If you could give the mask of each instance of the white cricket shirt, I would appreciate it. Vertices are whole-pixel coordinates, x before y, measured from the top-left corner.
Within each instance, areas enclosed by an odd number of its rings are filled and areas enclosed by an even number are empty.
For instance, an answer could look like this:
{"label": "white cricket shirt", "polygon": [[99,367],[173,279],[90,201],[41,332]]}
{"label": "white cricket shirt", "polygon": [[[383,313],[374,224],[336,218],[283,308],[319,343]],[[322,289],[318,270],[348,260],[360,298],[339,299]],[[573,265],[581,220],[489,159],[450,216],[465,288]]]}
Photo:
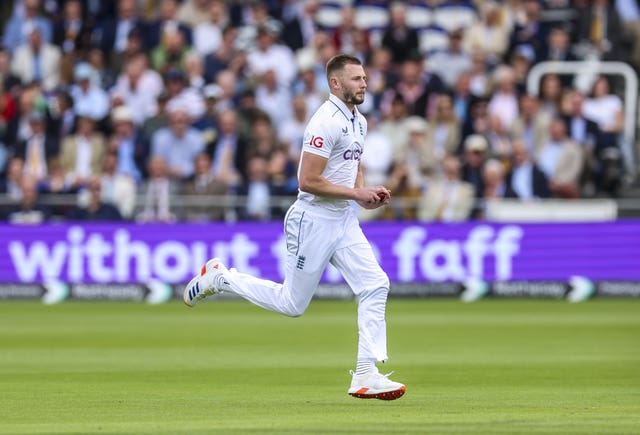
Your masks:
{"label": "white cricket shirt", "polygon": [[[328,159],[327,164],[321,175],[333,184],[354,188],[361,156],[364,150],[364,139],[367,132],[367,121],[354,107],[353,113],[337,96],[331,94],[328,100],[324,102],[311,118],[305,130],[302,147],[302,160],[305,152],[315,154]],[[298,200],[335,211],[346,210],[350,205],[350,200],[333,199],[319,196],[299,190]],[[298,170],[298,179],[300,175],[301,163]]]}

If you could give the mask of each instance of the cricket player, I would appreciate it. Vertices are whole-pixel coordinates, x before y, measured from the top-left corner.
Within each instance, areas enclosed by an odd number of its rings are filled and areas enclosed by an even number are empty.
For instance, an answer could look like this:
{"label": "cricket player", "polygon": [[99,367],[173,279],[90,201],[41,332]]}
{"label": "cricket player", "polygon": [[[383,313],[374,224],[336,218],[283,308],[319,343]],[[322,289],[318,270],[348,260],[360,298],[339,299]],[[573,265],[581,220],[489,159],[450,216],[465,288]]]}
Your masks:
{"label": "cricket player", "polygon": [[340,53],[328,61],[326,69],[331,94],[310,120],[305,130],[301,159],[298,171],[299,195],[285,216],[284,225],[287,252],[284,283],[280,284],[241,273],[233,269],[229,270],[216,258],[208,261],[199,274],[186,286],[183,297],[185,304],[191,307],[205,297],[222,292],[233,292],[263,308],[292,317],[301,316],[309,304],[326,267],[330,263],[339,270],[358,299],[358,320],[359,338],[356,367],[348,393],[354,397],[393,400],[402,396],[407,389],[403,384],[392,381],[377,370],[376,363],[387,361],[385,309],[389,287],[388,277],[377,262],[370,244],[361,230],[352,201],[369,210],[389,204],[390,192],[383,186],[365,187],[360,163],[368,123],[356,107],[363,102],[367,85],[366,76],[361,62],[353,56]]}

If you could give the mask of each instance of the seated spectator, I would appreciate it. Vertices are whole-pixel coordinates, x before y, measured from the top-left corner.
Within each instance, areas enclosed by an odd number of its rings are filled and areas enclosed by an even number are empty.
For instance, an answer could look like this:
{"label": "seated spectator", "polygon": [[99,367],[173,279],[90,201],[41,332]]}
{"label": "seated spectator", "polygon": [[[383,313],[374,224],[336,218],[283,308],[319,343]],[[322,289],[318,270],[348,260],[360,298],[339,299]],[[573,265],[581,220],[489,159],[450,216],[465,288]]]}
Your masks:
{"label": "seated spectator", "polygon": [[[293,161],[298,162],[300,158],[302,144],[307,121],[309,120],[310,115],[307,108],[305,95],[296,95],[293,99],[292,103],[293,111],[293,116],[282,124],[282,127],[277,130],[278,139],[288,150],[289,158]],[[372,134],[370,129],[369,134]]]}
{"label": "seated spectator", "polygon": [[[400,95],[396,95],[391,102],[390,108],[387,114],[380,123],[378,128],[389,140],[392,144],[394,148],[393,154],[395,155],[400,149],[404,148],[408,138],[408,132],[405,125],[408,114],[408,109],[403,99]],[[424,117],[420,119],[424,121]]]}
{"label": "seated spectator", "polygon": [[368,125],[368,131],[365,139],[364,150],[360,163],[363,171],[365,186],[383,185],[386,183],[387,177],[393,163],[393,145],[386,136],[377,127],[377,122],[372,116],[367,117]]}
{"label": "seated spectator", "polygon": [[491,58],[491,63],[496,63],[496,61],[502,58],[508,47],[509,41],[509,36],[508,29],[503,26],[501,22],[501,15],[500,6],[494,1],[484,1],[480,7],[481,17],[481,21],[471,24],[464,32],[464,37],[463,46],[466,52],[472,52],[478,48],[484,50]]}
{"label": "seated spectator", "polygon": [[477,199],[482,197],[485,189],[483,175],[483,168],[487,157],[488,147],[488,143],[485,136],[474,134],[467,137],[463,144],[463,160],[461,170],[461,179],[474,187],[474,195]]}
{"label": "seated spectator", "polygon": [[[207,153],[201,153],[196,156],[194,165],[195,171],[193,176],[183,183],[182,194],[187,195],[207,197],[227,195],[228,187],[226,183],[215,178],[212,171],[211,158]],[[216,205],[204,207],[200,206],[196,207],[184,207],[185,218],[190,221],[198,221],[223,220],[225,215],[225,207]]]}
{"label": "seated spectator", "polygon": [[527,145],[520,139],[516,139],[513,143],[511,168],[505,178],[505,187],[504,198],[516,198],[525,201],[548,198],[551,193],[549,189],[547,177],[530,157]]}
{"label": "seated spectator", "polygon": [[231,63],[240,56],[245,56],[244,54],[236,49],[236,43],[238,31],[236,28],[228,26],[223,28],[219,47],[214,51],[205,55],[203,59],[204,67],[204,76],[207,82],[212,82],[221,71],[230,68]]}
{"label": "seated spectator", "polygon": [[504,197],[506,189],[505,182],[505,169],[502,163],[498,160],[490,158],[486,161],[483,167],[482,175],[483,177],[484,190],[482,195],[483,199],[491,201],[494,200],[498,200]]}
{"label": "seated spectator", "polygon": [[145,27],[144,32],[146,36],[146,46],[151,48],[160,46],[167,42],[167,40],[173,38],[176,34],[180,34],[180,40],[187,46],[192,46],[192,28],[188,25],[179,21],[178,16],[178,4],[177,0],[159,0],[158,17],[155,21],[148,23]]}
{"label": "seated spectator", "polygon": [[306,102],[306,111],[312,115],[324,102],[328,97],[328,93],[325,89],[318,86],[316,72],[314,68],[314,62],[309,60],[298,58],[299,75],[293,87],[294,95],[303,95]]}
{"label": "seated spectator", "polygon": [[127,106],[118,106],[112,111],[111,118],[111,125],[113,132],[108,144],[108,151],[117,153],[118,159],[117,173],[132,177],[136,182],[140,182],[146,172],[146,162],[149,152],[149,145],[147,139],[139,136],[134,123],[133,115]]}
{"label": "seated spectator", "polygon": [[503,162],[506,166],[510,160],[512,150],[511,137],[502,124],[501,118],[497,116],[490,117],[490,123],[488,131],[484,134],[489,144],[489,154],[494,158]]}
{"label": "seated spectator", "polygon": [[531,47],[535,54],[536,61],[540,56],[543,44],[547,41],[548,25],[541,20],[541,10],[542,6],[540,0],[524,0],[524,14],[522,23],[517,21],[510,36],[509,48],[506,55],[508,59],[515,49],[522,45],[527,45]]}
{"label": "seated spectator", "polygon": [[173,194],[177,193],[177,186],[171,178],[169,174],[170,171],[164,158],[160,155],[155,155],[150,158],[148,165],[149,178],[142,186],[141,192],[144,196],[144,210],[138,215],[137,220],[143,222],[171,222],[175,221],[176,217],[171,211],[171,199]]}
{"label": "seated spectator", "polygon": [[624,123],[623,104],[622,100],[616,95],[610,92],[610,83],[605,76],[599,76],[593,84],[591,96],[585,100],[582,109],[583,115],[588,118],[596,122],[602,133],[608,136],[606,139],[612,142],[612,146],[617,146],[617,139],[615,136],[623,130]]}
{"label": "seated spectator", "polygon": [[433,155],[437,162],[441,162],[446,154],[456,154],[460,142],[461,126],[455,114],[453,104],[452,96],[448,94],[442,94],[437,97],[435,114],[429,118],[429,123],[426,135],[426,141],[431,145]]}
{"label": "seated spectator", "polygon": [[168,93],[169,99],[168,105],[173,106],[178,105],[186,109],[191,119],[196,120],[202,116],[206,110],[204,100],[199,90],[193,88],[187,85],[185,73],[179,69],[171,69],[166,73],[165,78],[166,89]]}
{"label": "seated spectator", "polygon": [[621,20],[624,31],[627,33],[631,44],[631,55],[630,59],[636,70],[636,71],[640,71],[640,4],[635,0],[616,0],[615,3],[616,10]]}
{"label": "seated spectator", "polygon": [[22,0],[23,8],[14,7],[14,12],[6,24],[4,31],[3,45],[8,48],[10,52],[14,52],[20,45],[26,44],[30,35],[34,28],[37,28],[42,40],[48,43],[52,42],[52,25],[49,19],[40,13],[41,5],[41,0]]}
{"label": "seated spectator", "polygon": [[224,1],[220,0],[214,0],[209,2],[206,12],[199,15],[198,22],[193,28],[194,48],[197,53],[203,57],[216,52],[220,48],[223,37],[222,31],[228,24],[228,14],[227,7]]}
{"label": "seated spectator", "polygon": [[28,33],[28,37],[27,42],[16,47],[11,64],[11,72],[21,80],[24,85],[32,82],[41,83],[43,90],[50,91],[54,89],[60,84],[61,50],[58,47],[43,40],[40,28],[33,26],[25,26]]}
{"label": "seated spectator", "polygon": [[38,188],[38,180],[30,175],[23,175],[20,181],[20,185],[21,195],[18,203],[7,207],[6,214],[6,219],[9,223],[16,224],[39,224],[47,221],[51,216],[51,212],[49,208],[40,203]]}
{"label": "seated spectator", "polygon": [[518,97],[516,93],[515,80],[513,69],[507,66],[499,66],[495,71],[493,76],[495,88],[489,102],[488,108],[488,112],[491,117],[498,117],[503,128],[507,130],[511,128],[518,115]]}
{"label": "seated spectator", "polygon": [[102,120],[107,116],[110,108],[109,94],[96,83],[95,72],[94,68],[87,63],[81,63],[76,66],[74,73],[75,84],[72,85],[69,92],[73,99],[73,106],[76,114],[83,114],[97,120]]}
{"label": "seated spectator", "polygon": [[4,87],[4,91],[13,93],[17,89],[20,84],[21,80],[11,71],[12,66],[11,63],[11,56],[7,48],[0,45],[0,88]]}
{"label": "seated spectator", "polygon": [[578,2],[575,34],[575,39],[582,44],[582,49],[586,56],[593,56],[601,60],[621,60],[628,56],[629,44],[630,40],[624,30],[622,22],[614,6],[613,1],[605,0],[595,0],[588,2]]}
{"label": "seated spectator", "polygon": [[548,37],[548,43],[543,48],[540,61],[575,61],[579,59],[572,53],[570,43],[570,34],[564,27],[556,26],[550,30]]}
{"label": "seated spectator", "polygon": [[[186,66],[186,59],[191,49],[184,39],[184,35],[180,32],[175,30],[166,34],[163,38],[160,44],[156,46],[151,52],[151,65],[153,69],[161,73],[166,73],[173,69],[184,71]],[[174,1],[172,0],[164,0],[167,1]]]}
{"label": "seated spectator", "polygon": [[225,110],[220,114],[219,121],[220,131],[217,140],[208,145],[207,152],[212,158],[212,169],[214,177],[221,180],[231,187],[239,185],[242,179],[243,170],[243,166],[248,147],[248,143],[237,134],[238,120],[236,111],[232,110]]}
{"label": "seated spectator", "polygon": [[381,103],[383,94],[386,89],[394,86],[397,81],[397,75],[392,70],[393,65],[391,64],[392,56],[391,52],[387,49],[383,47],[377,47],[372,49],[371,54],[371,59],[366,66],[368,89],[371,93],[373,97],[373,113],[379,113],[381,109]]}
{"label": "seated spectator", "polygon": [[483,50],[476,48],[471,54],[471,61],[472,65],[470,69],[470,87],[472,94],[478,97],[487,97],[492,87],[492,80],[487,55]]}
{"label": "seated spectator", "polygon": [[197,155],[204,150],[205,146],[201,133],[190,125],[191,121],[187,110],[183,105],[175,104],[169,104],[168,110],[169,116],[169,126],[159,130],[153,135],[151,145],[151,153],[152,157],[161,157],[168,166],[167,173],[171,178],[180,179],[185,179],[191,176],[194,172],[194,160]]}
{"label": "seated spectator", "polygon": [[156,98],[156,105],[157,109],[156,114],[146,119],[140,129],[140,135],[146,143],[150,143],[153,134],[162,128],[167,127],[169,123],[168,119],[167,106],[170,96],[164,89]]}
{"label": "seated spectator", "polygon": [[178,22],[185,24],[187,27],[194,28],[206,22],[210,11],[209,3],[212,3],[208,0],[184,0],[178,8],[176,17]]}
{"label": "seated spectator", "polygon": [[202,59],[196,52],[190,52],[185,59],[185,68],[186,82],[189,88],[202,92],[206,82],[204,76],[204,72]]}
{"label": "seated spectator", "polygon": [[561,105],[563,94],[562,82],[560,79],[559,75],[552,73],[548,73],[543,76],[541,80],[539,96],[539,111],[546,113],[550,117],[556,117],[561,111]]}
{"label": "seated spectator", "polygon": [[255,90],[257,107],[269,115],[271,122],[275,125],[276,129],[280,128],[283,124],[291,119],[292,115],[290,107],[291,101],[291,96],[287,87],[278,84],[274,70],[266,70],[260,78],[260,82]]}
{"label": "seated spectator", "polygon": [[395,147],[393,155],[394,170],[397,171],[400,166],[404,168],[401,172],[406,172],[407,181],[409,186],[419,192],[425,187],[427,177],[435,175],[445,155],[444,151],[437,150],[433,142],[429,141],[428,136],[429,125],[424,119],[417,116],[412,116],[405,119],[403,126],[406,130],[406,136],[404,141]]}
{"label": "seated spectator", "polygon": [[95,120],[88,116],[80,113],[77,119],[77,130],[74,135],[63,138],[60,156],[60,163],[67,179],[74,186],[80,186],[86,183],[91,176],[99,173],[102,165],[102,161],[107,148],[105,139],[102,133],[96,132],[95,125]]}
{"label": "seated spectator", "polygon": [[579,146],[572,140],[568,137],[564,121],[561,117],[557,117],[552,120],[550,127],[549,140],[539,152],[536,159],[540,168],[545,174],[549,182],[549,186],[552,193],[555,197],[566,198],[578,198],[580,190],[579,183],[581,174],[583,169],[583,155]]}
{"label": "seated spectator", "polygon": [[203,133],[204,141],[207,145],[217,137],[218,131],[219,104],[223,95],[223,91],[221,87],[215,84],[209,84],[203,87],[202,93],[205,100],[205,113],[191,125]]}
{"label": "seated spectator", "polygon": [[539,102],[536,96],[524,93],[519,98],[519,114],[510,131],[511,135],[522,139],[531,155],[535,155],[547,141],[551,117],[548,112],[539,110]]}
{"label": "seated spectator", "polygon": [[276,42],[280,30],[274,25],[268,24],[257,27],[256,47],[248,53],[247,60],[247,65],[251,76],[258,77],[262,76],[266,71],[270,70],[274,71],[278,83],[283,86],[289,87],[293,81],[297,73],[297,68],[293,54],[290,48]]}
{"label": "seated spectator", "polygon": [[242,196],[246,197],[246,207],[239,210],[239,216],[241,220],[265,221],[271,219],[272,213],[271,200],[274,188],[270,181],[269,172],[269,160],[263,156],[255,155],[250,158],[247,163],[247,179],[242,185],[238,192]]}
{"label": "seated spectator", "polygon": [[448,36],[448,45],[446,49],[435,53],[429,57],[430,72],[431,71],[443,80],[445,84],[449,89],[453,88],[460,74],[471,69],[472,65],[471,57],[467,51],[463,50],[462,44],[462,40],[464,32],[462,29],[457,29],[450,32]]}
{"label": "seated spectator", "polygon": [[24,160],[18,157],[13,157],[8,162],[5,176],[0,178],[0,194],[6,195],[8,199],[18,202],[22,197],[21,181],[23,176],[24,166]]}
{"label": "seated spectator", "polygon": [[100,47],[107,56],[122,53],[127,45],[127,40],[132,31],[141,31],[143,26],[138,14],[136,0],[117,0],[116,16],[107,18],[98,22],[93,36],[98,40]]}
{"label": "seated spectator", "polygon": [[119,221],[123,219],[118,210],[114,205],[104,202],[102,198],[102,189],[100,176],[95,176],[91,177],[87,184],[87,188],[79,194],[79,204],[69,214],[68,219],[75,221]]}
{"label": "seated spectator", "polygon": [[164,85],[162,78],[156,71],[151,70],[148,66],[148,60],[145,54],[137,54],[125,66],[124,70],[118,77],[115,85],[111,90],[111,95],[120,97],[125,105],[130,108],[134,121],[137,126],[141,126],[146,119],[154,115],[157,111],[156,102],[157,96],[162,92]]}
{"label": "seated spectator", "polygon": [[47,164],[50,159],[58,155],[59,149],[59,144],[55,137],[47,132],[46,125],[47,121],[46,116],[43,112],[35,110],[28,115],[30,135],[25,141],[20,141],[17,146],[15,156],[19,157],[25,162],[24,169],[24,173],[39,182],[47,177]]}
{"label": "seated spectator", "polygon": [[105,203],[110,204],[116,207],[123,218],[128,220],[132,220],[136,201],[136,183],[134,178],[129,175],[117,172],[119,164],[118,159],[118,155],[115,151],[106,153],[102,162],[102,169],[100,173],[100,177],[102,189],[102,199]]}
{"label": "seated spectator", "polygon": [[406,4],[395,0],[390,7],[390,22],[382,37],[381,45],[390,51],[393,56],[393,63],[399,65],[418,54],[419,46],[418,33],[413,29],[408,27],[406,17]]}
{"label": "seated spectator", "polygon": [[460,163],[457,157],[453,156],[446,156],[443,162],[442,169],[442,175],[430,182],[428,188],[422,197],[418,207],[417,214],[418,219],[422,221],[437,221],[450,222],[466,220],[470,215],[474,202],[474,194],[473,187],[460,179]]}
{"label": "seated spectator", "polygon": [[[355,20],[355,8],[351,6],[342,7],[341,14],[341,20],[340,25],[333,30],[332,40],[337,52],[349,53],[357,57],[363,62],[365,61],[365,56],[369,53],[370,49],[369,40],[370,36],[366,30],[356,27]],[[358,50],[359,41],[364,43],[363,50]]]}

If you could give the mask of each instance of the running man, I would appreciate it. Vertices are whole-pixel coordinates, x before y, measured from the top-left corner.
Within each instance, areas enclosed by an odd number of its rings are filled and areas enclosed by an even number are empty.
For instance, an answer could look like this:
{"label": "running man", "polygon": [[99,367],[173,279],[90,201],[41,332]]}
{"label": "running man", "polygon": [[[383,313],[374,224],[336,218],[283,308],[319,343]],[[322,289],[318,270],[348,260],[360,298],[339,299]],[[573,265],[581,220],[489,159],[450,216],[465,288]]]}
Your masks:
{"label": "running man", "polygon": [[199,274],[186,286],[183,297],[185,304],[191,307],[207,296],[222,292],[233,292],[263,308],[292,317],[301,316],[309,304],[328,262],[339,270],[358,299],[358,318],[359,340],[356,367],[348,393],[354,397],[393,400],[402,396],[406,390],[405,385],[392,381],[377,370],[376,363],[387,361],[386,325],[385,314],[387,297],[389,290],[389,279],[376,260],[371,246],[361,230],[352,201],[367,209],[373,209],[389,204],[390,192],[383,186],[365,187],[360,163],[368,123],[355,107],[363,102],[367,87],[366,76],[361,62],[353,56],[340,53],[327,62],[326,71],[331,95],[312,117],[306,128],[298,173],[299,193],[297,200],[289,209],[284,220],[287,252],[284,283],[280,284],[227,269],[218,258],[210,259]]}

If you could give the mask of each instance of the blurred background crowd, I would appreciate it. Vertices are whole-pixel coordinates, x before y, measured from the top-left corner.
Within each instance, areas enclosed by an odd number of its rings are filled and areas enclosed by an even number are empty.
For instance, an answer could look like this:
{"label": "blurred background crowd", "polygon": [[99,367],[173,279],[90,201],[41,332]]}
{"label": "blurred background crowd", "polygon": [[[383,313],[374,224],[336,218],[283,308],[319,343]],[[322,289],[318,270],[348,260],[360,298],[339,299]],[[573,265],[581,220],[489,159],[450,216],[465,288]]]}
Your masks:
{"label": "blurred background crowd", "polygon": [[280,218],[297,193],[296,175],[305,123],[329,95],[323,65],[338,52],[352,53],[363,61],[368,77],[368,96],[359,109],[368,118],[369,132],[362,161],[367,184],[386,184],[394,194],[393,206],[361,216],[366,219],[409,219],[453,221],[484,217],[484,204],[506,198],[533,201],[549,198],[571,199],[618,196],[626,173],[621,144],[626,105],[638,103],[623,99],[623,82],[615,75],[544,73],[537,94],[526,91],[529,72],[539,61],[624,61],[637,71],[640,66],[640,4],[637,0],[365,1],[75,0],[4,0],[0,6],[0,191],[3,221],[33,223],[59,219],[158,222],[217,220],[266,220]]}

